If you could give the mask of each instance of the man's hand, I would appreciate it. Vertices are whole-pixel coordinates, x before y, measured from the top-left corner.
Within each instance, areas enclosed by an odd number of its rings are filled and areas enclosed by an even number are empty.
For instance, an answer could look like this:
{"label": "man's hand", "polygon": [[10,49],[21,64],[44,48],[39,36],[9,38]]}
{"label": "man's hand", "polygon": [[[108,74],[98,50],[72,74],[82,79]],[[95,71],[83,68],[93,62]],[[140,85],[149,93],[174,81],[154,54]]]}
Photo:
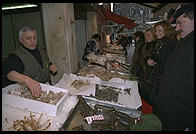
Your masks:
{"label": "man's hand", "polygon": [[8,73],[7,78],[12,81],[20,83],[25,83],[31,91],[33,96],[38,97],[40,96],[41,92],[41,87],[39,82],[35,80],[34,80],[28,76],[25,75],[17,72],[16,71],[12,71]]}
{"label": "man's hand", "polygon": [[50,72],[51,70],[53,74],[58,71],[57,70],[57,69],[55,65],[53,64],[49,66]]}
{"label": "man's hand", "polygon": [[25,78],[25,82],[29,89],[30,89],[33,96],[38,97],[40,96],[42,90],[39,82],[36,81],[30,78],[26,79]]}

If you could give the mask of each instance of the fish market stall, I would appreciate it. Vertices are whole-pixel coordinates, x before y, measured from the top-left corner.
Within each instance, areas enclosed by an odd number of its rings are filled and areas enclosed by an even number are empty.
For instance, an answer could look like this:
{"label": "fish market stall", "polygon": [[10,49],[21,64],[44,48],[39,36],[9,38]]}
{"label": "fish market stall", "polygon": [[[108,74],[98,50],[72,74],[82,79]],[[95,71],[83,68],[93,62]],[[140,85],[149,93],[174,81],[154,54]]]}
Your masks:
{"label": "fish market stall", "polygon": [[[69,130],[65,128],[66,124],[75,118],[74,111],[80,112],[78,110],[80,103],[78,97],[80,95],[87,105],[92,108],[100,106],[106,108],[104,107],[109,107],[109,109],[114,111],[117,114],[127,114],[133,118],[132,123],[141,116],[141,112],[137,108],[141,106],[141,102],[137,87],[137,82],[132,82],[121,79],[112,79],[108,82],[104,81],[97,77],[90,78],[88,77],[79,76],[72,74],[64,74],[61,80],[54,86],[50,86],[45,84],[41,84],[43,89],[43,95],[48,96],[57,94],[62,92],[62,98],[56,103],[47,99],[43,100],[36,98],[31,98],[28,93],[24,93],[26,87],[16,84],[10,85],[2,89],[3,98],[2,105],[2,130],[5,131],[44,131],[60,131]],[[102,88],[106,88],[104,92],[112,92],[111,96],[107,94],[104,98],[100,96],[100,92]],[[115,99],[110,99],[114,97],[115,95]],[[93,130],[89,129],[85,128],[87,130]],[[51,90],[54,92],[53,94]],[[86,121],[83,122],[87,123]]]}

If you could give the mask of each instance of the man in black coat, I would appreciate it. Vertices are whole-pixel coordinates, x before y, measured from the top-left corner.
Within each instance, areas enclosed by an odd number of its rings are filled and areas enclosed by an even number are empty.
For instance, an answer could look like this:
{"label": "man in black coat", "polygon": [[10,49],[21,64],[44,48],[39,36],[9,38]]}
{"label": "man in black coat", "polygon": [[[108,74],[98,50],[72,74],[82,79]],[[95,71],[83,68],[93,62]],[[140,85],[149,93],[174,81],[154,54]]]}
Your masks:
{"label": "man in black coat", "polygon": [[187,4],[177,10],[174,16],[176,23],[176,31],[179,32],[181,37],[176,47],[166,65],[163,76],[160,86],[159,94],[156,99],[156,114],[160,119],[162,123],[162,131],[175,131],[194,130],[194,4]]}

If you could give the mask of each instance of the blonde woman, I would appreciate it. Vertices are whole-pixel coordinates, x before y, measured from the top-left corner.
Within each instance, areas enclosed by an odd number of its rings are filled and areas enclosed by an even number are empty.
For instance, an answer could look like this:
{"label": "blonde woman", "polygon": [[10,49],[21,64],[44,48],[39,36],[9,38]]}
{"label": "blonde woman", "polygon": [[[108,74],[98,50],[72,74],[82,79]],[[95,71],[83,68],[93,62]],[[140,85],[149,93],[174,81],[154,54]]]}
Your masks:
{"label": "blonde woman", "polygon": [[148,72],[150,72],[150,67],[149,69],[146,63],[148,58],[150,57],[151,53],[155,46],[156,42],[156,38],[155,33],[153,28],[151,28],[147,29],[144,33],[145,39],[145,44],[142,49],[140,60],[140,64],[142,68],[142,80],[145,80],[146,76],[147,71],[146,73],[146,71],[149,70]]}

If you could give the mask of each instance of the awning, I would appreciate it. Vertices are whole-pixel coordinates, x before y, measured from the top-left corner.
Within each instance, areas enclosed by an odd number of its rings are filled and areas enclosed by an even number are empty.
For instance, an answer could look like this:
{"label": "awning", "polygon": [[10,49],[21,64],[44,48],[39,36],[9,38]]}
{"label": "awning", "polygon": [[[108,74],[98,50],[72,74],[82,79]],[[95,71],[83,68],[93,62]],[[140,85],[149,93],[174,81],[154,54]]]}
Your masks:
{"label": "awning", "polygon": [[110,11],[110,10],[103,9],[102,11],[104,16],[105,16],[105,18],[114,22],[118,24],[124,24],[126,28],[130,30],[131,29],[132,29],[138,25],[140,24],[135,23],[134,20],[130,19],[126,17],[122,16]]}

